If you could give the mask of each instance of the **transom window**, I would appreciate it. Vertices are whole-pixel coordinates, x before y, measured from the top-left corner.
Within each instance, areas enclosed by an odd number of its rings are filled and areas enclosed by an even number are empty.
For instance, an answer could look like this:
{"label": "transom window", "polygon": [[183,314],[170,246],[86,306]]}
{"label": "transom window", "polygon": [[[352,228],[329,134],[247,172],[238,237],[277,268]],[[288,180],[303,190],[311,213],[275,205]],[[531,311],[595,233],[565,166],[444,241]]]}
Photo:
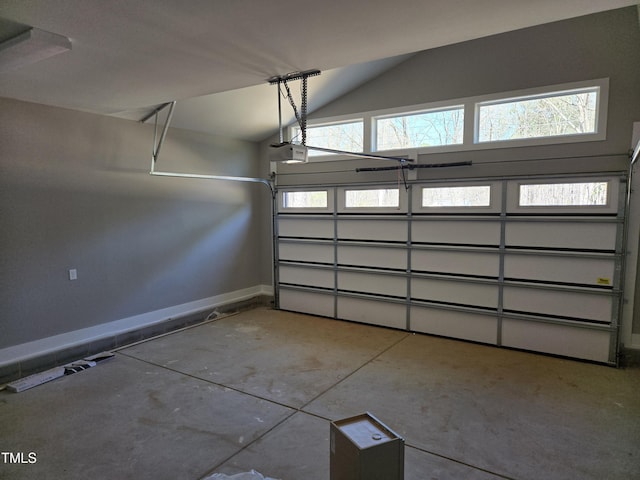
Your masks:
{"label": "transom window", "polygon": [[[307,146],[325,148],[336,152],[309,149],[309,156],[316,157],[316,161],[340,160],[346,158],[335,154],[342,152],[371,153],[378,151],[401,151],[420,154],[565,143],[606,140],[608,89],[608,78],[587,81],[443,101],[439,102],[330,118],[316,124],[312,120],[307,128]],[[301,142],[301,130],[295,125],[290,131],[293,144]],[[330,158],[318,159],[319,155]]]}
{"label": "transom window", "polygon": [[539,96],[530,96],[496,101],[477,103],[478,112],[477,141],[482,142],[502,141],[522,139],[588,134],[596,132],[596,119],[599,87],[565,92],[561,92]]}
{"label": "transom window", "polygon": [[396,116],[374,118],[376,134],[376,150],[388,150],[460,144],[463,142],[464,112],[464,107],[460,106],[449,109],[428,111]]}

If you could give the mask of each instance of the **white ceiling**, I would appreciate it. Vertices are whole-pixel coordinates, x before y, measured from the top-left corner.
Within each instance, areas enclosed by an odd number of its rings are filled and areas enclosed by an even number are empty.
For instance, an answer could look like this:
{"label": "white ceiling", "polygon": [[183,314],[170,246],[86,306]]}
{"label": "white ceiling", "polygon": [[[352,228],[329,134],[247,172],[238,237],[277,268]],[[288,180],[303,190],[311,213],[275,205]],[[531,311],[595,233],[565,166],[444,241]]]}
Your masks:
{"label": "white ceiling", "polygon": [[159,104],[178,99],[172,126],[253,140],[262,139],[277,130],[277,88],[267,84],[268,77],[312,69],[323,70],[322,76],[309,79],[310,112],[403,60],[405,55],[449,44],[605,10],[638,4],[636,0],[227,0],[1,0],[0,20],[0,39],[6,39],[24,25],[70,37],[73,47],[69,52],[0,75],[0,96],[101,114],[139,119]]}

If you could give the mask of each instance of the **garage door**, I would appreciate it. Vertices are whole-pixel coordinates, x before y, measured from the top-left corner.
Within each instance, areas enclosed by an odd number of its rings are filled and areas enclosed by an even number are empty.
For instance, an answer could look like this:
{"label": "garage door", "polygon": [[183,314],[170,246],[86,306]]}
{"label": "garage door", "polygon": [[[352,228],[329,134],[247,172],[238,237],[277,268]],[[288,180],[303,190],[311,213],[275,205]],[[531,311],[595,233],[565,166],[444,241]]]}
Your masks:
{"label": "garage door", "polygon": [[620,311],[625,178],[617,176],[588,176],[579,178],[557,177],[535,177],[392,185],[305,187],[288,188],[278,191],[276,267],[276,302],[281,309],[515,348],[607,363],[617,364],[617,336]]}

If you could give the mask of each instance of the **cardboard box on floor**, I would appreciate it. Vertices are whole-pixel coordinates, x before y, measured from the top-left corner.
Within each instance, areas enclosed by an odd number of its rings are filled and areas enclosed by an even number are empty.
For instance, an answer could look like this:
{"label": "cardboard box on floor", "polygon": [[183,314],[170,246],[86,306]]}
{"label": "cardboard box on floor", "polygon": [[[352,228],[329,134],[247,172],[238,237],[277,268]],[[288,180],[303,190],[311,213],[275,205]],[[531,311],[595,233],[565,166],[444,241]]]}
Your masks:
{"label": "cardboard box on floor", "polygon": [[364,414],[330,423],[330,480],[404,480],[404,439],[398,435],[368,412]]}

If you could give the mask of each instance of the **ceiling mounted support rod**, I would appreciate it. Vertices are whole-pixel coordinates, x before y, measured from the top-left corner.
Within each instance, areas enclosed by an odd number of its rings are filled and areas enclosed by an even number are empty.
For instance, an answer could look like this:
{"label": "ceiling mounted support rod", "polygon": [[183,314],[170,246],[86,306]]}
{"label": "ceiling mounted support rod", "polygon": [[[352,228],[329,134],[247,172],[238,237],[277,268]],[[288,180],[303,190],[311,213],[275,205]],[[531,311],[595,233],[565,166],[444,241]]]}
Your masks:
{"label": "ceiling mounted support rod", "polygon": [[268,179],[257,177],[249,177],[227,176],[218,175],[200,174],[174,172],[158,171],[155,170],[155,162],[152,162],[151,166],[150,175],[155,176],[171,177],[184,178],[228,181],[254,183],[260,183],[265,185],[270,189],[272,196],[275,195],[275,186],[273,182]]}
{"label": "ceiling mounted support rod", "polygon": [[284,140],[284,136],[282,120],[282,110],[281,99],[280,88],[278,84],[277,96],[278,98],[278,112],[279,144],[283,144]]}
{"label": "ceiling mounted support rod", "polygon": [[148,120],[155,115],[156,115],[165,108],[176,102],[168,102],[161,105],[148,114],[140,120],[140,123],[144,123]]}
{"label": "ceiling mounted support rod", "polygon": [[[162,145],[166,136],[169,127],[176,101],[171,101],[157,108],[150,114],[140,121],[143,122],[155,115],[156,119],[153,143],[153,151],[151,164],[150,175],[157,176],[185,178],[230,181],[240,182],[259,183],[264,184],[270,189],[272,196],[275,195],[275,188],[272,182],[268,179],[263,178],[228,176],[200,174],[183,173],[177,172],[156,171],[155,166]],[[170,107],[164,127],[159,140],[156,145],[157,129],[157,114],[168,106]]]}
{"label": "ceiling mounted support rod", "polygon": [[242,182],[255,183],[260,183],[266,185],[273,193],[274,187],[270,180],[262,178],[227,176],[216,175],[196,174],[173,172],[166,172],[151,170],[150,175],[159,176],[183,178],[203,179],[210,180],[218,180]]}
{"label": "ceiling mounted support rod", "polygon": [[638,160],[639,157],[640,159],[640,140],[639,140],[636,146],[631,155],[631,165],[634,165]]}
{"label": "ceiling mounted support rod", "polygon": [[172,101],[170,105],[169,111],[159,140],[156,145],[157,125],[157,116],[158,112],[156,112],[156,122],[154,134],[154,143],[152,157],[152,164],[155,164],[158,158],[159,154],[167,133],[171,120],[176,102],[177,101]]}

